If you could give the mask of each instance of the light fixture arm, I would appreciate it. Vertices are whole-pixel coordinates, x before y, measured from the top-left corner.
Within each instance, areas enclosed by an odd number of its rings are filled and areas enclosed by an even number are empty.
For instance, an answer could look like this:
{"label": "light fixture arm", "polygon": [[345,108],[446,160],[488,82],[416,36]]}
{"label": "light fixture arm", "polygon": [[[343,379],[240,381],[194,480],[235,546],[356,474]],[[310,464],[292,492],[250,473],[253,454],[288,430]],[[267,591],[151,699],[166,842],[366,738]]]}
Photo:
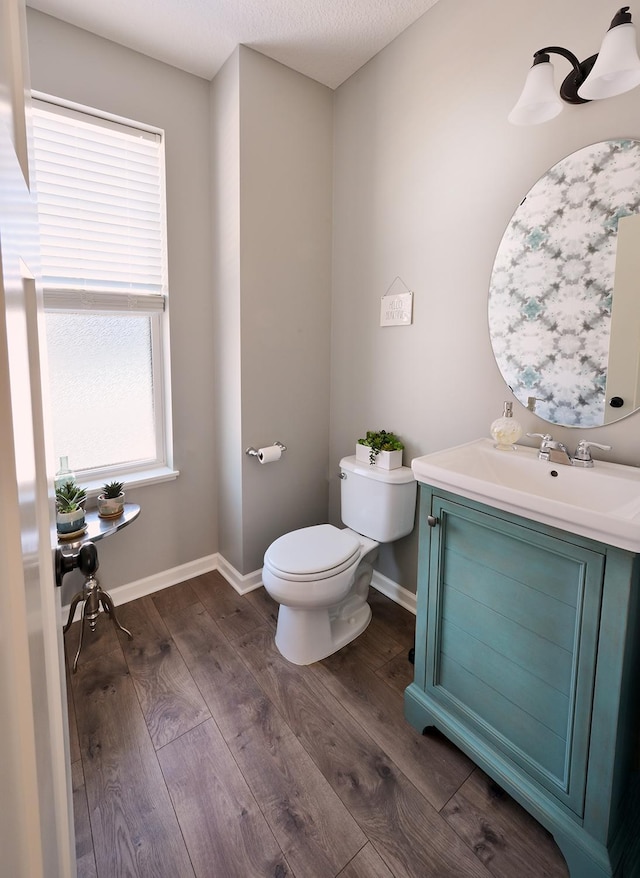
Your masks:
{"label": "light fixture arm", "polygon": [[533,65],[550,61],[549,53],[559,54],[571,63],[573,69],[563,82],[560,89],[560,97],[566,102],[572,104],[582,104],[590,101],[578,96],[578,90],[591,71],[598,56],[594,55],[581,62],[571,51],[559,46],[549,46],[538,50],[534,54]]}

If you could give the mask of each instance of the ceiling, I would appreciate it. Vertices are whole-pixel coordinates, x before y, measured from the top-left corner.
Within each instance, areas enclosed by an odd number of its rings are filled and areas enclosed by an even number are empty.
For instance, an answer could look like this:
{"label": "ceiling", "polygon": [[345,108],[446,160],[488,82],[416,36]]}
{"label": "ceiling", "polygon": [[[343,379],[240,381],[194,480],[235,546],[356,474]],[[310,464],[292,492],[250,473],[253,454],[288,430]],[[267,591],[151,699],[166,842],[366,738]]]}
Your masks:
{"label": "ceiling", "polygon": [[434,0],[107,0],[27,0],[28,6],[210,81],[238,44],[246,45],[332,88],[339,85],[438,1]]}

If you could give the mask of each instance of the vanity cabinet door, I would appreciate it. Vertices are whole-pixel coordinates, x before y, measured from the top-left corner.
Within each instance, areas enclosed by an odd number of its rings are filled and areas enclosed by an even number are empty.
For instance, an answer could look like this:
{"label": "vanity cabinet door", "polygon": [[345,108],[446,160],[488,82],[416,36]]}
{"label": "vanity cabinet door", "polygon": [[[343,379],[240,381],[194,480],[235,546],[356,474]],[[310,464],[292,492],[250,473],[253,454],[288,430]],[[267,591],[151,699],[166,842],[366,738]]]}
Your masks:
{"label": "vanity cabinet door", "polygon": [[570,539],[561,539],[542,526],[523,526],[498,514],[433,494],[430,505],[431,525],[427,530],[428,546],[422,557],[428,565],[428,588],[420,593],[419,600],[426,600],[426,647],[422,669],[416,664],[416,682],[440,713],[500,753],[517,774],[523,772],[576,815],[583,815],[600,606],[605,556]]}

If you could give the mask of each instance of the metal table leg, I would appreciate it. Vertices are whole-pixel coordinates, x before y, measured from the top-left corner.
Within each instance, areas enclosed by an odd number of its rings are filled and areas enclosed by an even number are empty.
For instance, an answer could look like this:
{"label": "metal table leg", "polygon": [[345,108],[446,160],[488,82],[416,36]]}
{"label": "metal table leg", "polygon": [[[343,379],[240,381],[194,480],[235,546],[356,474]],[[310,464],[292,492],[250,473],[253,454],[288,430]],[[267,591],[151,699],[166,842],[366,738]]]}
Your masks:
{"label": "metal table leg", "polygon": [[[113,602],[109,594],[102,590],[96,577],[91,574],[83,585],[83,590],[79,597],[73,597],[77,605],[76,598],[84,601],[81,618],[81,625],[79,642],[73,664],[73,673],[77,672],[77,664],[84,640],[85,624],[88,620],[91,631],[95,632],[101,604],[115,627],[127,635],[129,639],[133,639],[131,632],[122,625],[117,618]],[[66,632],[72,621],[73,614],[70,610],[69,620],[63,631]]]}
{"label": "metal table leg", "polygon": [[73,662],[73,673],[77,672],[77,664],[84,640],[85,624],[88,620],[91,631],[95,632],[101,604],[104,610],[116,628],[126,634],[132,640],[134,636],[118,620],[113,602],[109,594],[101,589],[95,573],[99,566],[96,548],[93,543],[89,542],[82,546],[78,553],[72,560],[86,577],[81,592],[77,593],[72,600],[68,620],[63,629],[63,634],[68,631],[72,623],[78,603],[84,601],[81,617],[81,623],[79,643]]}
{"label": "metal table leg", "polygon": [[133,636],[130,631],[123,626],[118,620],[112,599],[108,593],[99,588],[99,599],[102,604],[105,611],[110,617],[116,628],[128,635],[129,639],[133,639]]}
{"label": "metal table leg", "polygon": [[63,628],[63,634],[66,634],[72,624],[76,609],[78,604],[83,598],[83,592],[81,591],[76,594],[73,598],[70,607],[69,613],[68,620],[66,624]]}

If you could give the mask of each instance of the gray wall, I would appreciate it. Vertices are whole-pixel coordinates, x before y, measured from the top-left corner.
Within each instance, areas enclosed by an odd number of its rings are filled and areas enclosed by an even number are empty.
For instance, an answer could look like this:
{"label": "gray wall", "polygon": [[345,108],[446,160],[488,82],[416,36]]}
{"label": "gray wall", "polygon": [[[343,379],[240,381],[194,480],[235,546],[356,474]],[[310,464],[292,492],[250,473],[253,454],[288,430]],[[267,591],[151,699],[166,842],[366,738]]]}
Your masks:
{"label": "gray wall", "polygon": [[[505,118],[519,93],[535,49],[548,44],[565,45],[582,58],[596,52],[618,2],[494,0],[442,0],[333,93],[246,48],[237,49],[210,88],[210,84],[30,11],[29,30],[33,86],[164,127],[167,131],[174,414],[178,481],[138,492],[145,509],[141,520],[104,548],[103,579],[120,584],[218,550],[243,574],[260,566],[262,553],[273,535],[326,518],[327,482],[330,486],[330,519],[339,522],[337,463],[367,428],[395,429],[406,440],[406,459],[486,434],[508,394],[492,357],[486,318],[489,277],[497,246],[513,210],[536,179],[562,156],[589,143],[612,137],[640,137],[640,88],[619,98],[566,109],[556,120],[533,128],[515,128]],[[554,427],[553,434],[573,446],[581,436],[615,446],[608,458],[640,466],[637,415],[608,427],[583,431]],[[398,275],[415,293],[414,324],[406,328],[379,328],[379,299]],[[411,591],[415,589],[416,534],[381,552],[379,570]],[[245,445],[269,443],[278,438],[291,448],[280,463],[263,467],[242,455]],[[528,431],[543,432],[546,424],[515,403],[516,414]],[[567,62],[556,60],[557,82],[570,71]],[[333,255],[326,238],[333,210]],[[333,260],[331,307],[327,270]],[[333,208],[330,192],[333,123]],[[220,545],[217,541],[217,499],[220,503]],[[211,166],[214,198],[208,198]]]}
{"label": "gray wall", "polygon": [[332,127],[333,95],[331,90],[250,49],[240,47],[241,96],[241,145],[242,401],[244,447],[282,441],[288,448],[281,462],[262,466],[253,459],[243,456],[243,511],[245,539],[243,573],[260,568],[265,549],[274,538],[292,529],[326,521],[328,504],[327,462],[329,441],[332,189]]}
{"label": "gray wall", "polygon": [[[518,97],[535,50],[549,44],[566,46],[582,59],[595,52],[619,4],[512,0],[442,0],[335,92],[334,231],[331,415],[331,461],[350,451],[357,437],[368,428],[394,429],[407,441],[406,459],[488,434],[490,422],[501,414],[503,399],[511,398],[494,363],[487,328],[488,284],[497,247],[512,212],[537,178],[561,157],[589,143],[620,136],[640,137],[640,89],[613,99],[565,109],[557,119],[537,127],[517,128],[507,123],[507,114]],[[613,445],[614,450],[602,455],[620,462],[639,465],[638,415],[606,428],[583,430],[553,427],[553,435],[574,447],[580,437]],[[414,324],[406,328],[379,328],[379,299],[397,275],[415,292]],[[381,552],[379,569],[408,589],[415,590],[416,534]],[[543,432],[548,425],[514,402],[514,412],[527,431]],[[331,517],[338,521],[338,480],[331,483]],[[554,61],[558,85],[571,67],[560,57]]]}
{"label": "gray wall", "polygon": [[[244,575],[261,567],[265,549],[275,537],[289,530],[326,520],[328,499],[326,464],[328,456],[332,173],[332,91],[246,47],[239,47],[212,83],[212,119],[214,202],[214,260],[221,268],[215,270],[219,369],[220,554]],[[245,447],[269,445],[278,439],[288,447],[281,461],[264,466],[244,454]]]}
{"label": "gray wall", "polygon": [[[209,157],[209,86],[207,82],[29,9],[28,32],[32,88],[165,129],[166,137],[169,291],[170,295],[174,447],[174,462],[181,475],[174,481],[130,491],[127,498],[142,505],[141,517],[114,539],[105,541],[100,549],[100,579],[106,588],[121,585],[215,553],[218,547],[214,433],[214,385],[212,284],[210,262],[211,223]],[[73,577],[66,578],[63,601],[69,598]]]}
{"label": "gray wall", "polygon": [[218,458],[218,496],[219,548],[222,555],[239,571],[241,566],[243,546],[242,519],[242,455],[241,342],[240,228],[240,106],[239,49],[236,49],[212,82],[210,91],[211,115],[212,243],[211,252],[213,284],[215,288],[213,334],[215,329],[216,382],[215,387],[216,413],[216,446]]}
{"label": "gray wall", "polygon": [[[109,589],[218,552],[243,575],[260,568],[266,546],[283,532],[327,519],[328,480],[333,91],[245,47],[238,47],[212,84],[36,12],[29,10],[29,40],[33,88],[164,128],[166,135],[167,192],[174,445],[178,480],[129,492],[128,498],[142,505],[142,515],[135,525],[101,547],[101,580]],[[279,439],[289,447],[281,462],[263,467],[243,453],[247,445],[266,446]],[[66,601],[78,583],[68,582],[62,599]]]}

